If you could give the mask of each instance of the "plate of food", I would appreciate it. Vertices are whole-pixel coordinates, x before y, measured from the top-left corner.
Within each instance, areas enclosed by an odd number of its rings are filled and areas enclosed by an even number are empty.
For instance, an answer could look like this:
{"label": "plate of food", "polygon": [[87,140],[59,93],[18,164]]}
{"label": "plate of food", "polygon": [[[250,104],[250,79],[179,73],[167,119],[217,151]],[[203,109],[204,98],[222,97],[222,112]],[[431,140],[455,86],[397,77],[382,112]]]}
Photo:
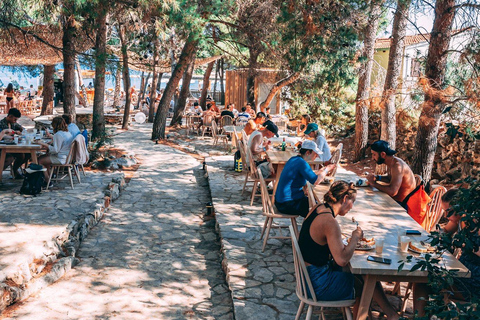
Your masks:
{"label": "plate of food", "polygon": [[[355,251],[356,250],[362,251],[366,251],[373,250],[375,247],[375,242],[374,238],[362,238],[357,244]],[[347,246],[350,241],[350,237],[349,237],[344,240],[344,244]]]}
{"label": "plate of food", "polygon": [[429,243],[421,241],[411,241],[409,244],[408,249],[413,252],[421,254],[428,253],[432,253],[436,252],[436,247],[431,246]]}

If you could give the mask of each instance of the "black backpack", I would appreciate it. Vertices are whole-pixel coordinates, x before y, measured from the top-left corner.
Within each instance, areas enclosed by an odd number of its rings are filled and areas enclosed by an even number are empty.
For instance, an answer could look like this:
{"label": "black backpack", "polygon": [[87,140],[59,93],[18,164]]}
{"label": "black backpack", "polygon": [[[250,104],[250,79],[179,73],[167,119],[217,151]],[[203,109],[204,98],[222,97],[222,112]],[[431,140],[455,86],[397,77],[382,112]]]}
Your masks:
{"label": "black backpack", "polygon": [[44,172],[42,171],[38,171],[30,173],[26,173],[22,186],[20,190],[20,194],[29,195],[34,195],[34,196],[41,193],[42,188],[45,182],[44,176]]}

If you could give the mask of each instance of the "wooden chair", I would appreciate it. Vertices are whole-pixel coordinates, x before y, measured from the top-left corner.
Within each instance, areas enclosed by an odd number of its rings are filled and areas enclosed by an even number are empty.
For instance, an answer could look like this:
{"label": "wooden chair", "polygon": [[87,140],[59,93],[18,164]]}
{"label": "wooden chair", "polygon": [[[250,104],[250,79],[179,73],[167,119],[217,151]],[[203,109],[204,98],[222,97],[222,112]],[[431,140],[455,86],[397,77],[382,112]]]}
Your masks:
{"label": "wooden chair", "polygon": [[336,165],[334,169],[325,176],[330,177],[334,178],[336,174],[337,168],[339,164],[342,155],[343,149],[343,143],[340,143],[337,147],[335,151],[334,151],[330,160],[330,163]]}
{"label": "wooden chair", "polygon": [[[262,207],[263,207],[262,213],[265,217],[265,223],[264,223],[260,239],[262,239],[265,235],[262,248],[262,252],[264,252],[268,239],[288,239],[291,237],[282,235],[282,230],[289,227],[285,225],[272,225],[274,219],[289,219],[291,223],[292,229],[296,237],[298,237],[298,229],[296,221],[297,215],[286,215],[278,212],[275,206],[272,204],[265,180],[262,175],[260,169],[257,169],[257,174],[259,178],[260,187],[261,191]],[[278,236],[270,236],[270,231],[273,229],[277,229],[281,235]]]}
{"label": "wooden chair", "polygon": [[[50,173],[46,189],[48,190],[51,181],[54,180],[56,181],[63,180],[68,174],[70,181],[71,186],[74,190],[73,179],[73,174],[75,174],[79,183],[81,183],[80,176],[74,159],[74,155],[77,142],[73,141],[68,155],[65,164],[52,164],[51,166]],[[56,172],[56,178],[52,178],[55,170]],[[59,171],[62,170],[62,172]]]}
{"label": "wooden chair", "polygon": [[188,123],[189,131],[194,132],[199,133],[199,127],[201,123],[201,116],[191,116],[188,118],[189,122]]}
{"label": "wooden chair", "polygon": [[[244,186],[243,184],[242,195],[243,195],[247,187],[250,187],[249,183],[251,182],[253,184],[255,180],[254,178],[251,178],[251,172],[249,162],[247,161],[246,152],[246,148],[243,142],[243,140],[239,139],[237,141],[238,149],[240,150],[242,161],[243,170],[246,172]],[[253,185],[251,185],[252,187],[253,189]]]}
{"label": "wooden chair", "polygon": [[244,142],[244,145],[247,146],[248,144],[249,137],[248,136],[244,130],[242,128],[241,135],[242,133],[242,138]]}
{"label": "wooden chair", "polygon": [[307,185],[306,186],[309,202],[309,208],[312,209],[317,203],[321,203],[321,202],[319,198],[314,189],[314,186],[307,181]]}
{"label": "wooden chair", "polygon": [[434,231],[444,212],[441,205],[441,198],[446,191],[447,191],[445,187],[439,186],[432,191],[430,195],[431,200],[428,206],[428,209],[425,217],[426,221],[424,225],[427,232],[431,232]]}
{"label": "wooden chair", "polygon": [[[245,151],[246,149],[246,153],[248,160],[250,172],[250,177],[253,181],[252,191],[251,196],[251,200],[250,205],[253,205],[253,202],[256,196],[257,197],[261,195],[257,193],[259,187],[260,179],[258,175],[257,167],[254,160],[250,149],[246,145]],[[263,180],[267,181],[270,182],[275,180],[275,178],[271,177]],[[263,179],[263,175],[262,178]]]}
{"label": "wooden chair", "polygon": [[225,147],[229,146],[228,145],[228,136],[225,134],[219,134],[217,125],[215,121],[212,121],[212,128],[211,130],[214,141],[213,145],[217,145],[220,138],[221,139],[224,141]]}
{"label": "wooden chair", "polygon": [[[296,315],[295,320],[299,320],[305,306],[308,305],[306,320],[310,320],[312,317],[314,307],[321,307],[321,319],[324,319],[324,308],[341,308],[348,320],[352,320],[353,316],[350,308],[355,304],[355,300],[327,301],[318,301],[315,294],[305,263],[298,244],[297,234],[291,225],[290,230],[294,260],[296,283],[296,292],[297,296],[300,300],[300,305]],[[309,291],[311,295],[308,294]]]}
{"label": "wooden chair", "polygon": [[227,115],[224,116],[223,115],[220,121],[220,127],[223,131],[224,126],[230,126],[234,125],[234,121],[232,117]]}

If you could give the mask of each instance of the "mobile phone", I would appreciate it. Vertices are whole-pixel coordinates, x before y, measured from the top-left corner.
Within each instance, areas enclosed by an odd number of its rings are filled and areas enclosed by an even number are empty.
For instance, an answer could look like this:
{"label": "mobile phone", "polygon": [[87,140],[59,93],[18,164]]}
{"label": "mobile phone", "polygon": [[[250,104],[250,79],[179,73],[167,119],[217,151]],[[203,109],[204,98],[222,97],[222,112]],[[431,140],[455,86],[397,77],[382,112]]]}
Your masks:
{"label": "mobile phone", "polygon": [[421,232],[416,230],[406,230],[406,235],[421,235]]}
{"label": "mobile phone", "polygon": [[386,264],[391,264],[392,260],[387,258],[385,258],[374,256],[368,256],[367,260],[370,261]]}

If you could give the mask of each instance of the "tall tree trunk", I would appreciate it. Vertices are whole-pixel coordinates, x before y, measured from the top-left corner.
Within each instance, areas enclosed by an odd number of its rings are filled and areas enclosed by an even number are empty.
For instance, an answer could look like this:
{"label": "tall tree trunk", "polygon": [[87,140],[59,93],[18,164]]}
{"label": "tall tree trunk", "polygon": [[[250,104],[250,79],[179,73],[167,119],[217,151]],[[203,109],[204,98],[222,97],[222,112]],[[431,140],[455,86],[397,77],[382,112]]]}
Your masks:
{"label": "tall tree trunk", "polygon": [[159,72],[161,73],[158,73],[158,79],[156,89],[158,91],[162,90],[161,89],[161,81],[163,76],[163,72]]}
{"label": "tall tree trunk", "polygon": [[225,59],[221,58],[220,79],[220,83],[221,101],[221,105],[225,105],[225,95],[223,79],[224,79],[224,60]]}
{"label": "tall tree trunk", "polygon": [[83,77],[81,73],[81,67],[79,62],[78,59],[75,62],[76,65],[77,75],[79,82],[79,86],[82,93],[81,98],[81,100],[80,100],[83,107],[88,107],[88,102],[86,88],[83,81]]}
{"label": "tall tree trunk", "polygon": [[381,9],[381,5],[380,1],[376,3],[371,4],[370,16],[366,27],[364,31],[364,44],[362,56],[365,60],[364,65],[360,73],[356,99],[356,113],[354,162],[359,161],[365,157],[365,151],[368,141],[368,112],[371,76],[373,64],[375,38],[377,33]]}
{"label": "tall tree trunk", "polygon": [[147,73],[147,76],[144,83],[142,87],[142,92],[141,97],[138,101],[137,106],[138,109],[140,106],[141,101],[143,101],[145,97],[146,90],[147,84],[148,86],[148,81],[150,77],[151,73]]}
{"label": "tall tree trunk", "polygon": [[215,66],[215,74],[213,90],[213,97],[215,100],[214,96],[215,97],[217,86],[217,82],[219,71],[219,65],[220,61],[218,60],[217,59]]}
{"label": "tall tree trunk", "polygon": [[260,105],[260,110],[264,110],[272,101],[277,93],[279,93],[282,88],[293,83],[294,82],[300,77],[300,72],[296,72],[292,74],[274,84],[266,98]]}
{"label": "tall tree trunk", "polygon": [[435,18],[432,31],[427,58],[425,75],[427,82],[424,88],[425,93],[417,133],[412,164],[412,170],[416,173],[421,175],[425,181],[430,181],[437,144],[438,131],[442,114],[445,108],[445,94],[442,90],[444,83],[448,55],[446,53],[449,47],[455,13],[455,0],[437,0],[435,6]]}
{"label": "tall tree trunk", "polygon": [[43,99],[41,111],[41,115],[49,115],[53,114],[53,109],[54,87],[54,81],[55,65],[44,65],[44,69],[43,90]]}
{"label": "tall tree trunk", "polygon": [[145,93],[145,82],[146,84],[144,72],[143,70],[141,74],[141,79],[140,90],[139,97],[137,101],[137,105],[136,108],[138,109],[142,100],[143,100]]}
{"label": "tall tree trunk", "polygon": [[63,104],[64,114],[70,115],[72,121],[76,122],[75,97],[76,92],[75,83],[75,61],[76,57],[74,41],[76,31],[75,26],[75,20],[73,16],[68,17],[64,17],[62,42],[63,46],[62,53],[63,53],[64,75],[64,85]]}
{"label": "tall tree trunk", "polygon": [[210,82],[211,81],[209,81],[212,70],[213,70],[214,62],[210,62],[207,66],[203,79],[203,85],[201,95],[199,102],[199,103],[203,110],[206,110],[206,99]]}
{"label": "tall tree trunk", "polygon": [[97,30],[95,48],[95,60],[94,99],[92,122],[92,140],[100,138],[104,135],[105,128],[104,109],[105,81],[105,74],[107,54],[106,50],[107,30],[107,9],[103,6],[99,6],[98,14],[96,18],[96,23]]}
{"label": "tall tree trunk", "polygon": [[199,40],[197,36],[198,35],[190,34],[182,50],[179,60],[174,69],[165,89],[159,104],[158,111],[156,114],[152,134],[152,139],[165,139],[165,132],[166,120],[170,103],[175,91],[182,76],[191,61],[196,49]]}
{"label": "tall tree trunk", "polygon": [[113,106],[114,108],[120,105],[120,99],[121,81],[122,67],[120,63],[117,63],[116,69],[115,80],[114,97]]}
{"label": "tall tree trunk", "polygon": [[174,114],[171,121],[170,126],[172,126],[176,124],[181,125],[182,123],[182,115],[185,109],[186,103],[190,93],[190,83],[193,75],[194,69],[195,55],[194,55],[185,72],[183,76],[182,86],[177,104],[174,111]]}
{"label": "tall tree trunk", "polygon": [[150,93],[150,100],[149,111],[148,122],[153,122],[156,110],[155,109],[156,92],[157,80],[157,73],[156,69],[158,64],[158,58],[159,40],[157,36],[156,38],[153,45],[154,45],[153,62],[153,75]]}
{"label": "tall tree trunk", "polygon": [[395,149],[396,141],[396,108],[395,104],[397,91],[399,86],[399,79],[402,65],[404,49],[404,43],[406,32],[406,28],[411,0],[398,0],[397,7],[394,18],[392,33],[392,40],[390,48],[388,67],[386,76],[384,86],[381,104],[382,113],[381,134],[381,139],[388,142],[390,146],[390,148]]}
{"label": "tall tree trunk", "polygon": [[258,55],[259,55],[256,50],[250,49],[249,50],[249,64],[247,74],[247,102],[251,104],[253,109],[256,110],[255,91],[255,80],[258,72],[257,71],[257,65]]}
{"label": "tall tree trunk", "polygon": [[[128,59],[127,44],[125,40],[125,32],[126,34],[125,26],[120,26],[120,30],[119,37],[120,35],[121,46],[123,65],[123,74],[124,88],[130,88],[131,84],[128,63]],[[128,130],[128,126],[130,114],[131,96],[128,92],[126,95],[126,100],[124,112],[124,116],[122,125],[122,129]]]}

